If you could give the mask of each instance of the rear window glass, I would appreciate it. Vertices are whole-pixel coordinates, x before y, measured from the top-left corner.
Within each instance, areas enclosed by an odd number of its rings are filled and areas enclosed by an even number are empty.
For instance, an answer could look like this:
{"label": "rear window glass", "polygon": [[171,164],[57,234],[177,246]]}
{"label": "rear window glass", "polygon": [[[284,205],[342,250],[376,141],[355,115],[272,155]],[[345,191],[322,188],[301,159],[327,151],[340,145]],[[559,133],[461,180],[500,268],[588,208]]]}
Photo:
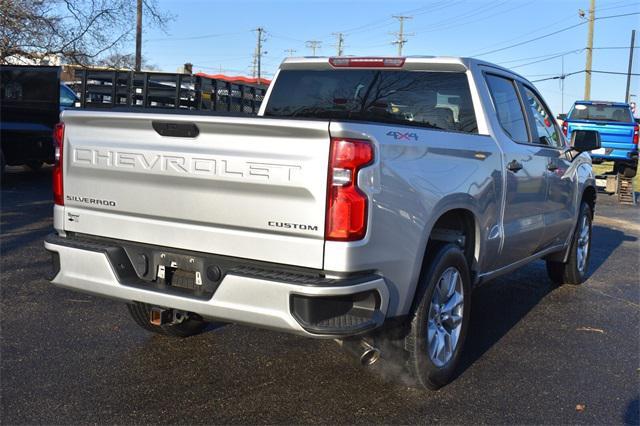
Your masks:
{"label": "rear window glass", "polygon": [[28,69],[16,69],[8,68],[1,71],[0,100],[5,101],[37,102],[58,103],[59,99],[59,81],[56,72],[32,70]]}
{"label": "rear window glass", "polygon": [[633,121],[629,107],[603,104],[593,104],[589,105],[585,104],[575,104],[569,115],[568,119],[617,122],[632,123]]}
{"label": "rear window glass", "polygon": [[472,133],[477,133],[477,126],[466,73],[383,70],[285,70],[280,72],[265,110],[265,116],[281,117],[322,118],[356,120],[403,124]]}

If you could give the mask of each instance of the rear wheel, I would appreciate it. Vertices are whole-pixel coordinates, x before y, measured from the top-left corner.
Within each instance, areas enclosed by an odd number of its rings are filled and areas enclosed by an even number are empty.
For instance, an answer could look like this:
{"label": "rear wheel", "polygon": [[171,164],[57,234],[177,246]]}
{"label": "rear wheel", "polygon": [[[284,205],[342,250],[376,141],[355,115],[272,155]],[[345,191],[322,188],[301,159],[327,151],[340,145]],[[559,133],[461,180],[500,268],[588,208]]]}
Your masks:
{"label": "rear wheel", "polygon": [[580,284],[585,281],[588,270],[590,255],[593,212],[589,204],[583,201],[581,207],[577,227],[574,233],[567,262],[550,261],[546,261],[547,271],[550,278],[556,285],[567,284]]}
{"label": "rear wheel", "polygon": [[412,316],[409,333],[405,339],[405,347],[409,354],[407,366],[409,371],[420,384],[426,388],[435,390],[447,384],[452,380],[461,351],[468,327],[470,310],[470,275],[466,259],[462,250],[457,245],[447,244],[439,247],[429,262],[419,284],[418,304]]}
{"label": "rear wheel", "polygon": [[175,315],[172,323],[161,325],[155,325],[150,322],[151,310],[154,306],[138,302],[127,304],[128,311],[135,322],[145,330],[160,334],[182,338],[192,336],[201,333],[205,330],[209,323],[205,321],[198,315],[190,313]]}
{"label": "rear wheel", "polygon": [[636,176],[637,172],[637,162],[616,162],[614,168],[615,172],[622,175],[627,178],[632,178]]}

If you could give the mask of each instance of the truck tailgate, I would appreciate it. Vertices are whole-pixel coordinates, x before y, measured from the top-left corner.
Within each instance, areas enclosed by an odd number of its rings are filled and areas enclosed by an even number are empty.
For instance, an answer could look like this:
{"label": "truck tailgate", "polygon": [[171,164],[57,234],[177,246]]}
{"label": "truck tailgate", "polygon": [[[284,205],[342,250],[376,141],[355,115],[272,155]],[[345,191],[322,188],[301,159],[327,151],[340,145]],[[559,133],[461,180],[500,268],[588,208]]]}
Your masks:
{"label": "truck tailgate", "polygon": [[[328,159],[330,143],[328,122],[269,119],[265,118],[80,111],[65,111],[65,136],[63,177],[65,199],[64,230],[195,251],[322,269]],[[153,128],[163,128],[180,135],[197,126],[199,134],[195,137],[163,136]]]}
{"label": "truck tailgate", "polygon": [[601,140],[603,147],[610,147],[631,149],[633,145],[634,128],[636,124],[632,123],[608,122],[582,121],[570,121],[568,124],[569,133],[575,130],[594,130],[600,133]]}

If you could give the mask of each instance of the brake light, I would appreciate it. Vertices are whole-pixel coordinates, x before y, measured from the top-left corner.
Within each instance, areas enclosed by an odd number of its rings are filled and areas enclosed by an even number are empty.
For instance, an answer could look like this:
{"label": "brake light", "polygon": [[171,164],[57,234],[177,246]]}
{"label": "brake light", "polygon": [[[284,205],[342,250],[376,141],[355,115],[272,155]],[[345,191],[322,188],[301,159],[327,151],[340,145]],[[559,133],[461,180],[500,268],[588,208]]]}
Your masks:
{"label": "brake light", "polygon": [[567,136],[568,130],[568,125],[567,121],[563,121],[562,126],[562,131],[565,136]]}
{"label": "brake light", "polygon": [[327,240],[340,241],[352,241],[364,238],[367,227],[367,220],[368,198],[357,186],[357,175],[359,170],[373,161],[373,146],[365,140],[338,138],[331,138],[328,178],[326,222],[325,236]]}
{"label": "brake light", "polygon": [[64,205],[63,178],[62,179],[63,163],[64,130],[64,123],[57,123],[54,128],[53,137],[55,145],[55,163],[52,175],[52,182],[54,201],[55,205]]}
{"label": "brake light", "polygon": [[640,124],[636,124],[634,128],[633,144],[638,145],[639,143]]}
{"label": "brake light", "polygon": [[368,68],[374,67],[391,68],[399,68],[403,66],[405,61],[405,57],[389,57],[385,58],[381,57],[361,58],[329,57],[329,62],[333,67]]}

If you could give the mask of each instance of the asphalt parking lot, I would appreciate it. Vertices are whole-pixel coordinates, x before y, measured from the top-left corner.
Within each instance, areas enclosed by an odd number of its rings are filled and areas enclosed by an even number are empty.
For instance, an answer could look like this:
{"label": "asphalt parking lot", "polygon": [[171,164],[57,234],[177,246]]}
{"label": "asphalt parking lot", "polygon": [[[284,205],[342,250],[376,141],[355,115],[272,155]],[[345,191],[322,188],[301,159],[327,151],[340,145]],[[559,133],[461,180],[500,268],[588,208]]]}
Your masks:
{"label": "asphalt parking lot", "polygon": [[383,374],[360,367],[332,341],[319,341],[231,324],[182,341],[148,334],[133,323],[121,303],[54,288],[45,279],[51,260],[43,248],[43,239],[51,230],[50,172],[28,173],[15,168],[3,178],[1,232],[1,424],[172,423],[465,423],[544,423],[639,424],[640,373],[640,207],[618,206],[611,196],[600,194],[597,205],[590,278],[583,286],[552,288],[541,261],[479,288],[474,294],[470,332],[458,378],[439,392],[417,390],[389,379],[396,373]]}

